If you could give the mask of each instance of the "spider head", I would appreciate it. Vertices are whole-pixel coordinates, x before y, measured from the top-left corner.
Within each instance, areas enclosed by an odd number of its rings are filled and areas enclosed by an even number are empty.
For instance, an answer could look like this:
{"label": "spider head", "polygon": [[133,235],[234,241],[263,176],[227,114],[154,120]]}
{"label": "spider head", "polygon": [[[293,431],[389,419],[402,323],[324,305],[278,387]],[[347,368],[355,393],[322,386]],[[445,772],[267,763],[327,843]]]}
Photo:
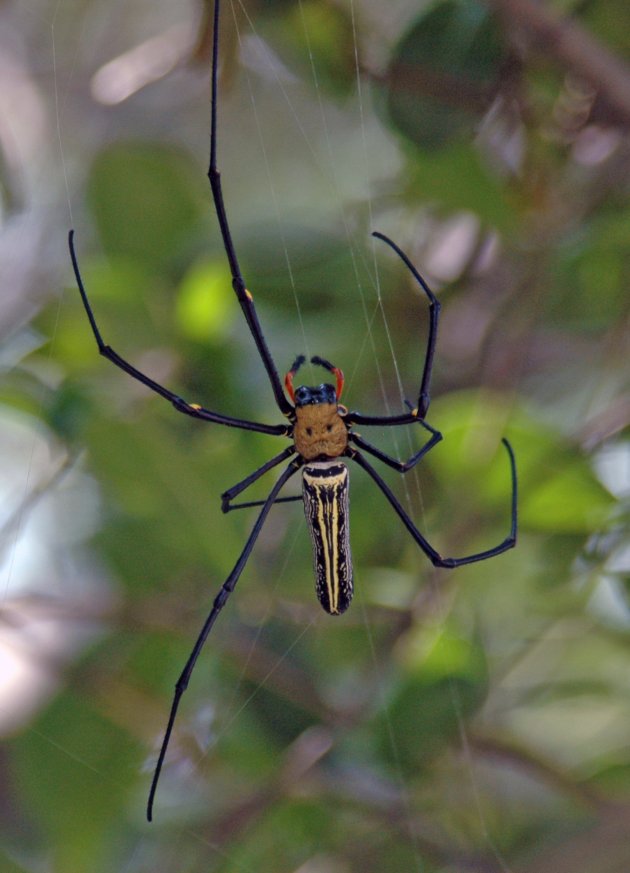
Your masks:
{"label": "spider head", "polygon": [[336,376],[336,387],[328,383],[323,383],[318,386],[301,386],[295,389],[293,385],[293,379],[298,370],[305,361],[305,356],[299,355],[285,377],[285,386],[290,398],[298,408],[310,405],[323,404],[337,404],[340,399],[343,388],[344,378],[342,371],[317,355],[310,359],[312,363],[323,367]]}
{"label": "spider head", "polygon": [[324,382],[318,386],[301,386],[294,388],[293,379],[298,369],[305,361],[304,356],[299,356],[285,377],[285,385],[288,394],[295,406],[296,419],[293,434],[296,449],[303,459],[309,461],[340,457],[345,452],[348,442],[348,430],[341,413],[339,402],[343,387],[343,372],[320,357],[312,357],[311,362],[324,368],[336,376],[336,386]]}
{"label": "spider head", "polygon": [[294,400],[296,407],[301,407],[314,404],[336,404],[337,400],[337,395],[334,386],[330,384],[322,384],[316,387],[304,386],[298,387],[294,392]]}

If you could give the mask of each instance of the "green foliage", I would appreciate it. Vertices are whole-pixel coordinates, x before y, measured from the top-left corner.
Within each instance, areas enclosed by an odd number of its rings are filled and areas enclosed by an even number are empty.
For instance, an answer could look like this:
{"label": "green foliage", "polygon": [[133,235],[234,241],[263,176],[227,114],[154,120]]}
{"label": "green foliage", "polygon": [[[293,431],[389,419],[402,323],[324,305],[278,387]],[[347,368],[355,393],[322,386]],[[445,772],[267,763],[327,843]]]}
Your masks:
{"label": "green foliage", "polygon": [[155,272],[170,265],[198,222],[203,206],[199,193],[199,184],[188,163],[182,156],[172,150],[150,144],[119,144],[99,153],[92,168],[88,193],[105,251],[111,256],[121,256],[141,261],[152,266]]}
{"label": "green foliage", "polygon": [[[129,799],[130,789],[129,776],[137,766],[138,759],[124,731],[113,728],[110,721],[75,693],[62,693],[33,725],[30,732],[14,742],[12,779],[20,788],[22,799],[36,814],[39,825],[55,848],[55,864],[70,873],[90,867],[102,870],[111,856],[105,836]],[[50,748],[58,748],[62,753],[50,758]],[[70,793],[61,788],[68,782],[74,786]],[[49,802],[52,795],[56,802]]]}
{"label": "green foliage", "polygon": [[505,46],[495,19],[484,5],[474,0],[440,0],[428,8],[413,24],[397,45],[392,57],[386,80],[388,91],[388,112],[394,127],[409,140],[428,150],[445,147],[454,139],[470,136],[497,88],[506,57]]}
{"label": "green foliage", "polygon": [[[519,416],[513,413],[508,434],[518,454],[519,481],[521,485],[520,518],[526,529],[559,534],[587,534],[602,527],[609,517],[614,500],[598,479],[587,459],[569,446],[563,447],[557,435],[541,422],[523,413]],[[448,443],[448,451],[436,452],[431,465],[440,477],[442,491],[466,478],[468,487],[477,502],[484,500],[494,506],[504,497],[508,469],[507,457],[497,441],[504,427],[506,398],[485,393],[482,399],[476,395],[463,394],[449,397],[448,407],[442,411],[443,403],[436,403],[434,407],[441,423],[441,428]],[[489,471],[487,465],[488,454],[500,456]]]}
{"label": "green foliage", "polygon": [[469,641],[452,633],[446,628],[441,628],[430,641],[419,639],[407,641],[408,651],[406,669],[400,681],[392,685],[391,698],[378,717],[374,728],[381,759],[389,762],[390,767],[403,766],[405,770],[420,770],[457,740],[463,721],[470,719],[483,703],[487,689],[487,675],[483,650]]}
{"label": "green foliage", "polygon": [[222,262],[204,260],[195,263],[187,272],[180,283],[176,314],[184,334],[193,339],[206,343],[210,340],[224,338],[229,329],[238,309],[232,290],[227,265]]}
{"label": "green foliage", "polygon": [[316,0],[303,0],[303,2],[286,4],[286,13],[284,17],[280,17],[274,3],[264,10],[263,26],[265,33],[271,34],[282,53],[283,59],[303,78],[308,78],[315,68],[319,87],[337,97],[347,97],[356,82],[356,72],[354,60],[354,44],[351,18],[345,9],[333,3]]}
{"label": "green foliage", "polygon": [[[325,616],[314,597],[311,548],[299,502],[275,505],[235,591],[201,654],[182,704],[150,827],[143,819],[149,782],[176,681],[215,597],[252,530],[256,509],[223,514],[220,495],[284,448],[286,440],[193,421],[99,356],[64,250],[65,200],[52,152],[44,181],[36,161],[2,158],[2,189],[21,189],[23,173],[37,171],[37,217],[10,241],[3,324],[0,450],[0,539],[4,561],[2,664],[6,714],[0,825],[2,873],[149,873],[409,873],[505,872],[628,873],[630,587],[628,569],[628,162],[619,113],[567,68],[559,47],[523,38],[523,22],[495,18],[478,2],[447,0],[423,6],[354,2],[254,2],[223,13],[219,162],[236,252],[281,376],[299,353],[323,355],[345,370],[347,407],[376,415],[399,414],[417,395],[428,329],[427,300],[399,259],[369,232],[380,229],[399,243],[439,295],[442,311],[428,420],[444,437],[407,476],[375,464],[424,535],[443,555],[460,556],[496,545],[509,531],[510,470],[503,437],[515,447],[519,482],[519,541],[509,554],[449,571],[433,568],[367,475],[351,463],[351,534],[356,594],[342,617]],[[90,19],[64,1],[41,18],[42,32],[24,51],[25,81],[49,114],[19,115],[21,136],[55,145],[57,117],[72,200],[80,268],[104,339],[126,360],[188,400],[227,414],[276,424],[282,419],[234,293],[204,171],[208,142],[207,66],[181,63],[165,73],[146,39],[164,30],[169,48],[178,46],[178,5],[154,4],[147,19],[135,6],[90,8]],[[623,4],[563,4],[615,60],[628,54]],[[105,106],[87,92],[97,69],[110,59],[119,74],[154,77],[121,104]],[[364,428],[361,435],[395,457],[408,458],[428,437],[423,428]],[[278,470],[252,485],[247,499],[264,500]],[[41,70],[54,20],[56,74]],[[210,35],[201,24],[194,58],[202,63]],[[43,294],[65,286],[63,296],[42,307]],[[315,384],[322,371],[304,366],[304,382]]]}
{"label": "green foliage", "polygon": [[441,149],[428,152],[422,161],[412,161],[407,182],[407,193],[410,200],[420,198],[447,214],[461,210],[475,214],[485,224],[499,229],[509,236],[515,229],[518,214],[510,197],[510,192],[482,163],[479,155],[469,143],[454,142]]}

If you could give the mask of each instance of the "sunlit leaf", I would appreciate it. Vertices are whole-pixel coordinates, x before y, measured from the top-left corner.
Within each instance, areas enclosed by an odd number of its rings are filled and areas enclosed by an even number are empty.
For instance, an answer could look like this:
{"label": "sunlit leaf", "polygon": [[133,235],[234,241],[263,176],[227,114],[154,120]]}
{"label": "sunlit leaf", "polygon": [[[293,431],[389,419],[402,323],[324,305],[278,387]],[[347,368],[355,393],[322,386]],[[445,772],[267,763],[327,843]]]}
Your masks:
{"label": "sunlit leaf", "polygon": [[180,283],[176,312],[178,320],[185,334],[198,341],[216,340],[226,336],[238,310],[227,265],[222,260],[198,262],[190,268]]}
{"label": "sunlit leaf", "polygon": [[432,419],[439,422],[445,441],[431,456],[430,461],[437,474],[450,480],[452,488],[460,489],[465,480],[467,494],[474,493],[476,501],[482,504],[492,500],[493,506],[508,505],[509,489],[509,470],[506,452],[499,441],[503,436],[509,438],[516,455],[520,491],[519,514],[523,528],[560,533],[585,533],[597,531],[606,520],[613,503],[612,497],[601,484],[588,460],[565,444],[561,436],[552,432],[542,423],[528,417],[525,411],[505,416],[510,404],[498,395],[464,393],[437,401],[432,408]]}

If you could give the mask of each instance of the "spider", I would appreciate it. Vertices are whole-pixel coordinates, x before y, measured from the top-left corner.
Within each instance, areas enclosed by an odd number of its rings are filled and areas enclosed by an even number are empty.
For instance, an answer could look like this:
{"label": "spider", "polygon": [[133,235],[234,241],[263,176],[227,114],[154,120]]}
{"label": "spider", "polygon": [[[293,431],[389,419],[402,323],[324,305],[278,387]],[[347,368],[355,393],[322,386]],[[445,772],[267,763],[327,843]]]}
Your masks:
{"label": "spider", "polygon": [[[442,434],[425,420],[430,402],[430,386],[441,305],[408,257],[391,239],[377,231],[372,235],[386,243],[404,263],[428,299],[429,321],[427,344],[416,405],[406,401],[407,411],[397,415],[379,416],[350,411],[340,403],[344,384],[343,371],[318,355],[310,361],[333,375],[336,383],[294,387],[294,378],[306,358],[299,356],[286,374],[283,386],[259,322],[252,295],[243,279],[229,227],[217,163],[217,85],[220,0],[215,0],[211,85],[211,143],[208,175],[214,204],[235,293],[269,379],[275,401],[286,422],[273,425],[228,416],[186,401],[133,366],[103,340],[83,283],[74,246],[74,230],[69,231],[69,249],[80,296],[100,354],[129,375],[169,401],[178,412],[211,423],[282,437],[290,441],[288,446],[221,495],[223,512],[246,507],[261,507],[250,534],[230,574],[221,587],[178,680],[148,796],[147,817],[151,822],[157,786],[182,696],[187,687],[197,659],[218,616],[234,590],[273,504],[302,499],[313,546],[316,594],[324,610],[331,615],[341,614],[349,607],[353,592],[353,575],[349,541],[348,468],[344,459],[351,459],[371,477],[422,552],[436,567],[453,568],[499,555],[515,546],[517,533],[517,477],[514,451],[506,438],[502,440],[508,455],[511,479],[511,521],[508,535],[496,546],[461,557],[443,557],[420,532],[386,482],[362,454],[366,453],[403,475],[409,471],[442,439]],[[429,435],[423,446],[403,462],[372,445],[354,430],[356,425],[390,427],[418,425]],[[265,500],[233,503],[237,497],[270,470],[288,461]],[[302,473],[302,496],[279,497],[284,486],[300,469]]]}

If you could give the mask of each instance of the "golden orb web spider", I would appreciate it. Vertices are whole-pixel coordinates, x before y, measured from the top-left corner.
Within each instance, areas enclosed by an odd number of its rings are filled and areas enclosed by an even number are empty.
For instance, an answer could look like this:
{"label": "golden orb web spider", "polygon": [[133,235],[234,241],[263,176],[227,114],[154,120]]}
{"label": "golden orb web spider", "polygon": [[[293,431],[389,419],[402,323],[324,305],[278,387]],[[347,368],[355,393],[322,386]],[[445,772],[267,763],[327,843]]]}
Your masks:
{"label": "golden orb web spider", "polygon": [[[151,821],[156,790],[182,695],[187,687],[196,662],[215,621],[234,590],[273,504],[302,499],[312,541],[317,596],[324,610],[333,616],[347,610],[353,594],[353,575],[349,543],[348,506],[348,470],[344,458],[352,459],[370,476],[419,547],[436,567],[453,568],[497,556],[515,546],[517,533],[517,477],[514,453],[507,439],[502,440],[508,454],[511,478],[511,517],[509,533],[497,546],[465,556],[443,558],[421,533],[387,484],[361,452],[367,453],[403,475],[409,471],[442,439],[441,433],[424,420],[430,403],[430,386],[441,305],[409,259],[393,241],[378,231],[372,235],[385,242],[406,265],[429,301],[429,323],[427,344],[416,405],[406,401],[407,412],[391,416],[364,415],[340,405],[344,379],[342,371],[322,357],[315,356],[310,361],[334,375],[336,384],[294,387],[293,381],[305,358],[299,355],[286,374],[283,387],[259,322],[252,296],[244,282],[230,232],[217,165],[217,85],[220,0],[215,0],[213,47],[211,74],[211,144],[208,176],[234,290],[270,382],[277,406],[288,423],[270,425],[220,414],[194,403],[189,403],[127,362],[102,338],[83,283],[74,246],[74,230],[69,233],[69,250],[79,291],[100,354],[135,379],[170,402],[178,412],[207,422],[288,438],[291,444],[221,495],[223,512],[248,507],[262,507],[233,569],[221,587],[178,680],[150,788],[146,817]],[[415,424],[423,428],[429,435],[425,444],[403,462],[378,449],[353,430],[355,425],[395,427]],[[234,499],[270,470],[284,462],[289,461],[265,500],[233,503]],[[301,468],[302,472],[302,496],[279,497],[284,484]]]}

